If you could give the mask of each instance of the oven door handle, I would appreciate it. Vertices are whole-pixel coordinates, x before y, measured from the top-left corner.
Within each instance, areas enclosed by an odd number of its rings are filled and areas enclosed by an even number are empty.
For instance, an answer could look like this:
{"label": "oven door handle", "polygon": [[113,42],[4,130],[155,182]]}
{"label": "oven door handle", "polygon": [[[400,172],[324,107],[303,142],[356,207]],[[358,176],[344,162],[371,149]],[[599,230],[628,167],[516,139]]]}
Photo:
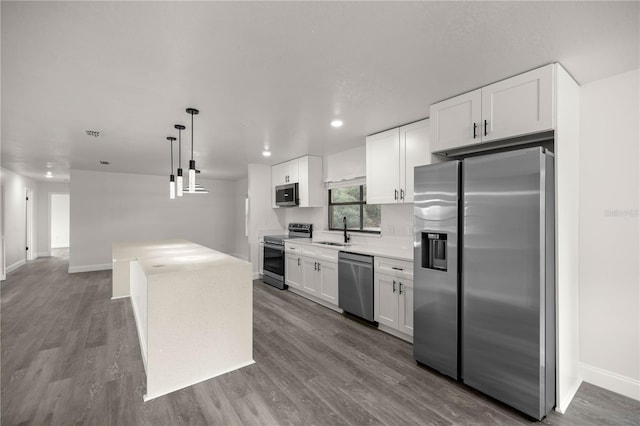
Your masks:
{"label": "oven door handle", "polygon": [[272,243],[265,242],[264,245],[265,248],[268,248],[281,251],[282,252],[284,252],[284,246],[275,244],[270,244]]}

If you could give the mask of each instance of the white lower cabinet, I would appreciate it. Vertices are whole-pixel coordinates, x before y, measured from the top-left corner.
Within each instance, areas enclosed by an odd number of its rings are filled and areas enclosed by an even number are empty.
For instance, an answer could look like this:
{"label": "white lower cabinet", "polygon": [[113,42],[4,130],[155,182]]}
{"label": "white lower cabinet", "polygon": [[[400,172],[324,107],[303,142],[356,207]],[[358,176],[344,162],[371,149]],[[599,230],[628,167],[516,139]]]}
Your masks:
{"label": "white lower cabinet", "polygon": [[337,251],[333,249],[327,249],[316,247],[311,245],[293,244],[285,242],[285,283],[295,292],[305,297],[333,308],[338,308],[338,282]]}
{"label": "white lower cabinet", "polygon": [[378,323],[380,329],[410,342],[413,342],[413,275],[412,266],[410,262],[377,257],[375,262],[374,283],[374,318]]}
{"label": "white lower cabinet", "polygon": [[398,302],[396,293],[397,287],[396,278],[382,274],[374,274],[374,319],[379,323],[393,328],[397,328],[398,320]]}
{"label": "white lower cabinet", "polygon": [[337,306],[338,304],[338,272],[337,263],[321,262],[320,265],[320,283],[319,289],[321,298]]}
{"label": "white lower cabinet", "polygon": [[300,256],[295,253],[285,253],[285,270],[286,284],[291,287],[299,289],[303,288],[302,262]]}
{"label": "white lower cabinet", "polygon": [[303,286],[303,290],[311,295],[318,296],[319,292],[319,276],[317,268],[318,262],[315,258],[306,257],[302,257],[302,271],[303,278],[302,282]]}

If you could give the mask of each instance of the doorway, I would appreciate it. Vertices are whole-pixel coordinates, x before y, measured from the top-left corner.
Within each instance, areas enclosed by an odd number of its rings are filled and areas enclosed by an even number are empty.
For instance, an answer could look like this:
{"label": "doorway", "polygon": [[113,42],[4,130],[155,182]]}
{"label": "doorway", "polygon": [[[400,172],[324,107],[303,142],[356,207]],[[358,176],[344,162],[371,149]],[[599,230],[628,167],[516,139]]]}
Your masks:
{"label": "doorway", "polygon": [[53,256],[60,252],[65,252],[69,246],[69,237],[70,233],[69,229],[70,225],[70,197],[68,193],[50,193],[50,249]]}

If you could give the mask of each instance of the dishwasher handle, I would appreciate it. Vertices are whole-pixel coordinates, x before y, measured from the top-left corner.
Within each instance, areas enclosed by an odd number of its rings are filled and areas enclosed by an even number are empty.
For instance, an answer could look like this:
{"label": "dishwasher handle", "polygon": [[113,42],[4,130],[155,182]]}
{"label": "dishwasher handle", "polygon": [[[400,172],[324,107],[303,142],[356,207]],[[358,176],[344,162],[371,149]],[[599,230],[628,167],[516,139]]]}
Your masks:
{"label": "dishwasher handle", "polygon": [[369,266],[373,267],[373,257],[371,256],[341,251],[337,253],[338,255],[339,262],[346,262],[354,264]]}

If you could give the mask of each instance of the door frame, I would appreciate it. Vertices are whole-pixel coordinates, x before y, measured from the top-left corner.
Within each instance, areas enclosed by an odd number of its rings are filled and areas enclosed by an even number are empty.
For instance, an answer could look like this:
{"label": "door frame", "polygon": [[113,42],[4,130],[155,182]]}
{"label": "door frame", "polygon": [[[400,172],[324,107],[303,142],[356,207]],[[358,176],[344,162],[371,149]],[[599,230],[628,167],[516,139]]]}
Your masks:
{"label": "door frame", "polygon": [[25,187],[25,257],[26,261],[30,261],[36,259],[37,255],[35,251],[34,242],[34,190],[28,187]]}

